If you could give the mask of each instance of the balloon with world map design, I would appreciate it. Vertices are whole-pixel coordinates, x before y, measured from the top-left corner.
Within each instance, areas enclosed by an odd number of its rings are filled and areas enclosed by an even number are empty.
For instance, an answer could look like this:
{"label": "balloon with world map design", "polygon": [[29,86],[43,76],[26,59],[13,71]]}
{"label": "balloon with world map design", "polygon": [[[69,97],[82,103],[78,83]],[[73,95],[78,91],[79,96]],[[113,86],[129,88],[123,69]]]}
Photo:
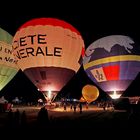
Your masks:
{"label": "balloon with world map design", "polygon": [[105,37],[104,37],[93,42],[86,50],[85,55],[83,61],[83,66],[85,71],[90,79],[103,90],[114,99],[119,98],[122,94],[128,87],[136,77],[140,70],[140,47],[133,39],[128,36],[120,35],[113,35]]}

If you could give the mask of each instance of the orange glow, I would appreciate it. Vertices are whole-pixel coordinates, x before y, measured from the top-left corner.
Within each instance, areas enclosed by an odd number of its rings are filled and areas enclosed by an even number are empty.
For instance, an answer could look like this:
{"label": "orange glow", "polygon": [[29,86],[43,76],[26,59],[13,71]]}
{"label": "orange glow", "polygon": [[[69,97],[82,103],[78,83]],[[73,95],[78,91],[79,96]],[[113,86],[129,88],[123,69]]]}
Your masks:
{"label": "orange glow", "polygon": [[86,102],[86,101],[82,96],[79,101],[82,102]]}
{"label": "orange glow", "polygon": [[82,90],[82,94],[85,100],[89,103],[91,103],[91,102],[96,100],[97,99],[99,95],[99,91],[98,88],[92,85],[88,85],[84,86]]}

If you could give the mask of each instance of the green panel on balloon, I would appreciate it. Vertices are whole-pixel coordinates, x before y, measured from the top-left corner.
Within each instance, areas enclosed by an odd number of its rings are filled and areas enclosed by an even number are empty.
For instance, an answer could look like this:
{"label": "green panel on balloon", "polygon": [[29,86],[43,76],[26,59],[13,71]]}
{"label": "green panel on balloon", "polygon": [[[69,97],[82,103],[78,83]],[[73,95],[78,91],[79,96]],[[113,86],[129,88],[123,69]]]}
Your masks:
{"label": "green panel on balloon", "polygon": [[19,69],[17,65],[15,64],[18,62],[16,62],[12,53],[12,39],[13,37],[7,32],[0,28],[0,90],[2,90],[11,80],[16,74],[17,73]]}
{"label": "green panel on balloon", "polygon": [[7,42],[5,43],[12,44],[12,40],[13,38],[9,33],[4,30],[0,28],[0,41]]}
{"label": "green panel on balloon", "polygon": [[17,72],[17,70],[12,68],[7,67],[3,67],[1,71],[0,72],[0,90],[7,85],[16,74]]}

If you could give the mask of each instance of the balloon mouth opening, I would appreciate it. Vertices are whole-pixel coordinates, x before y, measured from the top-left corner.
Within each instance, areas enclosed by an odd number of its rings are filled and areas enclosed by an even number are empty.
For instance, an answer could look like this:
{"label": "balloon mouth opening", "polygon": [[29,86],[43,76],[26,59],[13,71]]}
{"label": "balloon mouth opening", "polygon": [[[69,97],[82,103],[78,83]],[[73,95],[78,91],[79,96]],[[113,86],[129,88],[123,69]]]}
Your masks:
{"label": "balloon mouth opening", "polygon": [[56,97],[58,92],[56,91],[49,90],[47,91],[42,91],[43,94],[45,99],[46,99],[47,103],[52,103]]}
{"label": "balloon mouth opening", "polygon": [[119,99],[121,95],[122,94],[114,90],[112,94],[111,92],[109,95],[112,99]]}

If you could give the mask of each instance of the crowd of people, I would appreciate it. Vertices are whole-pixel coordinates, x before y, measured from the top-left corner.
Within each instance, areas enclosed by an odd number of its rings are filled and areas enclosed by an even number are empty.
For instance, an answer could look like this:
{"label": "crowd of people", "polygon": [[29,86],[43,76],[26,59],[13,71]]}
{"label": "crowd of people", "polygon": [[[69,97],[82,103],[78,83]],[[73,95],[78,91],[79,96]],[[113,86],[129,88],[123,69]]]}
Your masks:
{"label": "crowd of people", "polygon": [[[78,105],[76,103],[68,105],[70,106],[70,110],[72,111],[73,110],[75,114],[78,107],[81,114],[82,113],[82,109],[83,107],[82,103],[79,103]],[[65,111],[67,111],[67,103],[65,103],[63,104],[64,110]]]}
{"label": "crowd of people", "polygon": [[[108,110],[109,107],[113,107],[113,106],[112,102],[107,102],[103,101],[101,102],[97,102],[93,104],[89,105],[88,103],[75,102],[71,103],[67,102],[62,102],[61,106],[59,107],[65,112],[73,112],[73,114],[76,114],[77,117],[77,114],[87,114],[83,111],[88,110],[90,110],[92,107],[94,111],[94,107],[100,108],[104,111]],[[7,126],[11,128],[28,128],[29,124],[30,121],[28,117],[28,113],[24,110],[19,110],[18,108],[16,109],[11,109],[6,113],[7,115]],[[54,123],[55,125],[55,118],[51,118],[49,114],[48,113],[49,108],[46,107],[48,106],[40,106],[40,110],[37,113],[37,117],[35,121],[35,125],[40,128],[44,128],[51,127],[51,124]],[[132,112],[132,109],[130,113],[128,111],[129,116],[129,120],[138,116],[140,115],[135,114],[138,112],[134,112],[135,107]]]}
{"label": "crowd of people", "polygon": [[10,111],[8,113],[8,117],[7,126],[13,128],[26,127],[27,125],[27,116],[25,111],[24,109],[21,113],[18,108],[17,110],[16,108],[16,111],[13,111],[11,108]]}
{"label": "crowd of people", "polygon": [[[6,126],[10,128],[28,128],[29,123],[27,122],[31,120],[28,120],[27,114],[25,110],[21,111],[22,110],[17,109],[14,111],[11,109],[7,114],[7,119],[5,127]],[[49,123],[49,117],[47,108],[44,107],[46,106],[42,107],[39,111],[37,115],[37,119],[36,123],[38,127],[48,127]]]}
{"label": "crowd of people", "polygon": [[62,103],[61,107],[62,105],[64,109],[64,111],[69,111],[67,110],[74,111],[74,114],[77,110],[78,111],[81,113],[83,112],[83,108],[85,108],[87,111],[89,108],[89,106],[92,106],[92,108],[97,107],[98,108],[102,108],[104,110],[108,110],[110,108],[114,109],[114,106],[112,102],[110,101],[103,101],[99,102],[95,102],[94,104],[90,104],[90,105],[87,103],[78,102],[72,103],[70,103],[66,102]]}

